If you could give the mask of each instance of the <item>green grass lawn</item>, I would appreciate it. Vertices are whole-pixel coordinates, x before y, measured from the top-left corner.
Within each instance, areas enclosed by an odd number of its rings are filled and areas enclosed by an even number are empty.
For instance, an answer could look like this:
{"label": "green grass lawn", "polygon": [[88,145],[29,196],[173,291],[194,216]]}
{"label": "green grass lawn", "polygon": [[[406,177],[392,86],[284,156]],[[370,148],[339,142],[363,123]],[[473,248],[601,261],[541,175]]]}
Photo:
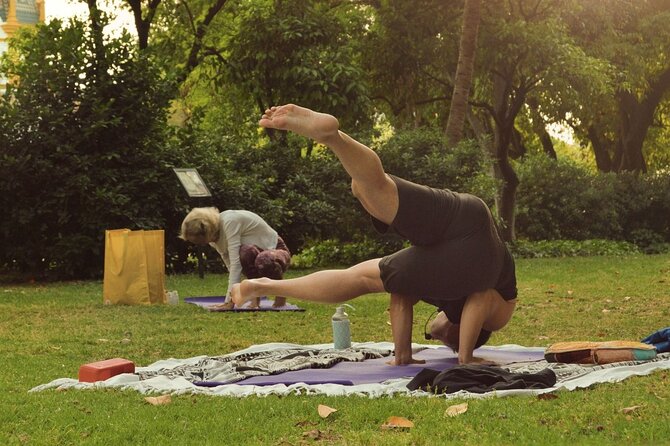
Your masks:
{"label": "green grass lawn", "polygon": [[[463,401],[438,398],[383,398],[304,396],[246,398],[176,395],[168,406],[147,405],[143,395],[133,391],[48,391],[28,394],[30,388],[63,377],[76,377],[80,364],[116,357],[128,358],[142,367],[162,358],[225,354],[265,342],[320,343],[332,342],[329,320],[335,306],[296,302],[308,311],[301,313],[210,313],[192,305],[138,307],[102,306],[102,282],[74,282],[50,284],[0,284],[0,445],[23,444],[241,445],[358,444],[370,445],[511,444],[642,444],[647,445],[670,444],[670,376],[664,371],[614,384],[601,384],[585,390],[559,393],[556,399],[517,397],[468,400],[469,411],[455,418],[444,417],[445,408]],[[509,326],[491,338],[491,345],[513,343],[528,346],[546,346],[556,341],[585,340],[639,340],[657,329],[670,326],[670,255],[518,260],[519,308]],[[357,310],[351,312],[353,341],[391,341],[386,295],[369,295],[353,302]],[[223,294],[226,288],[226,276],[207,275],[204,280],[192,275],[168,277],[168,289],[178,289],[180,297]],[[417,307],[413,341],[424,344],[422,329],[433,308],[421,303]],[[416,427],[399,432],[380,429],[390,415],[412,420]],[[320,403],[339,411],[323,420],[316,412]],[[639,405],[635,411],[625,414],[622,409]]]}

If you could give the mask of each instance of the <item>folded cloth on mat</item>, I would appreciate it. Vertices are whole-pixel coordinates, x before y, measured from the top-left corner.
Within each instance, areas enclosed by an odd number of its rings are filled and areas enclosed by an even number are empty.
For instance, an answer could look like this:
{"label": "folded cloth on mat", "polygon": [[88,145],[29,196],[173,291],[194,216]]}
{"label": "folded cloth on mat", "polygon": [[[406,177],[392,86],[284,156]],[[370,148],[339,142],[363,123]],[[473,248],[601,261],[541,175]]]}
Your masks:
{"label": "folded cloth on mat", "polygon": [[642,340],[642,342],[648,344],[653,345],[656,349],[657,353],[670,352],[670,327],[666,327],[668,328],[661,329],[653,333]]}
{"label": "folded cloth on mat", "polygon": [[361,348],[351,348],[343,350],[291,348],[287,349],[233,354],[216,357],[203,357],[196,362],[174,367],[136,372],[142,380],[148,379],[155,376],[164,376],[171,379],[183,378],[197,385],[204,385],[208,386],[234,383],[251,377],[273,375],[295,370],[308,369],[329,368],[338,363],[344,361],[356,362],[390,355],[391,351]]}
{"label": "folded cloth on mat", "polygon": [[279,307],[273,307],[274,301],[269,299],[261,299],[258,308],[251,308],[251,302],[247,302],[241,307],[227,309],[222,308],[219,306],[225,302],[226,296],[204,296],[202,297],[188,297],[184,299],[185,303],[193,304],[214,312],[242,312],[265,311],[296,311],[301,312],[305,310],[295,305],[287,303],[283,306]]}
{"label": "folded cloth on mat", "polygon": [[556,385],[556,374],[549,368],[536,373],[514,373],[495,366],[474,364],[472,365],[459,365],[441,372],[436,370],[424,369],[411,380],[407,387],[410,391],[419,389],[436,394],[447,394],[462,391],[479,394],[499,390],[522,389],[544,389]]}
{"label": "folded cloth on mat", "polygon": [[583,341],[563,342],[555,343],[549,346],[545,352],[545,358],[547,362],[564,363],[589,364],[605,364],[624,361],[643,360],[648,360],[656,358],[656,351],[654,347],[644,343],[633,341],[618,341],[595,342]]}

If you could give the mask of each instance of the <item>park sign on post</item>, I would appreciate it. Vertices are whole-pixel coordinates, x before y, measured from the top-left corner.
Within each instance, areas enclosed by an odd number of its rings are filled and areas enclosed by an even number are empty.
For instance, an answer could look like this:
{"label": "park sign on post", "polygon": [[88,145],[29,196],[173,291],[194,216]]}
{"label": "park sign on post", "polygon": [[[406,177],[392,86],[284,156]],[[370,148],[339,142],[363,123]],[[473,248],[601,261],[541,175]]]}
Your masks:
{"label": "park sign on post", "polygon": [[[192,205],[197,203],[201,206],[210,200],[204,200],[205,199],[213,197],[201,177],[195,168],[173,168],[174,171],[190,199]],[[195,252],[198,263],[198,271],[200,278],[204,278],[205,265],[206,261],[203,252],[203,247],[199,245],[195,247]]]}
{"label": "park sign on post", "polygon": [[196,198],[207,197],[211,197],[211,193],[195,168],[173,168],[173,169],[189,197]]}

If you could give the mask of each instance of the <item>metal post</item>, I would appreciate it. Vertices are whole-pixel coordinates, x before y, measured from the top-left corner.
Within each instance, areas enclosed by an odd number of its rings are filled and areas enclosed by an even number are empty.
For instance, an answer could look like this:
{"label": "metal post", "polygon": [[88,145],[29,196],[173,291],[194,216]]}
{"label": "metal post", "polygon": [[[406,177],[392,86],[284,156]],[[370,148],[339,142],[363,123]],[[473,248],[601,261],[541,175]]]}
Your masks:
{"label": "metal post", "polygon": [[[196,207],[199,201],[203,204],[204,200],[211,201],[211,193],[195,168],[172,168],[189,197],[193,207]],[[198,263],[198,273],[200,278],[204,280],[204,275],[206,263],[203,247],[198,245],[195,250],[196,256]]]}

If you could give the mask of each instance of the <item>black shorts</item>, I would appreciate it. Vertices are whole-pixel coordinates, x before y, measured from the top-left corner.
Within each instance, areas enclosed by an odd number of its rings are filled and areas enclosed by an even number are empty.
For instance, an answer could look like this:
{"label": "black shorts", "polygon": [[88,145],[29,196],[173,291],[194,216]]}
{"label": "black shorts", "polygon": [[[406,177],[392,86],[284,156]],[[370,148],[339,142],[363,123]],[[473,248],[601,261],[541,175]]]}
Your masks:
{"label": "black shorts", "polygon": [[415,184],[391,175],[397,186],[399,197],[399,209],[394,221],[388,226],[373,218],[376,229],[382,233],[392,231],[410,241],[411,246],[381,259],[379,264],[382,280],[386,291],[419,298],[445,311],[451,322],[458,323],[465,300],[470,294],[492,288],[497,290],[506,301],[516,298],[517,294],[514,262],[506,246],[499,236],[494,220],[486,204],[475,196]]}

